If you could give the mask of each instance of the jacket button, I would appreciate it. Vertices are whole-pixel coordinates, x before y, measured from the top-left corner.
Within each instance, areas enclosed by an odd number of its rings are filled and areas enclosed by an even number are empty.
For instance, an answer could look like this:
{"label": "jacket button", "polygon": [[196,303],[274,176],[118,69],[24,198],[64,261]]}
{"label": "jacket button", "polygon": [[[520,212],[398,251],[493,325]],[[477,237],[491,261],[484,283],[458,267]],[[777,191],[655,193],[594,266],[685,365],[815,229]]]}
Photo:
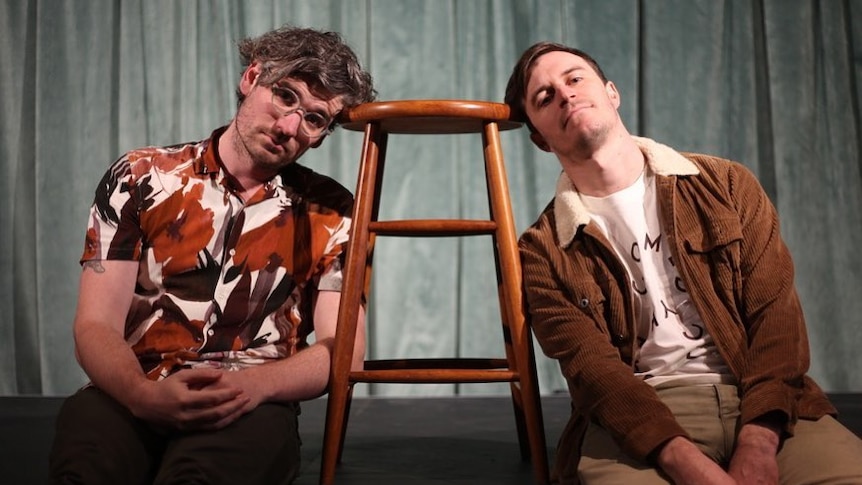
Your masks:
{"label": "jacket button", "polygon": [[589,299],[585,298],[582,298],[579,302],[579,306],[582,308],[587,308],[589,305]]}

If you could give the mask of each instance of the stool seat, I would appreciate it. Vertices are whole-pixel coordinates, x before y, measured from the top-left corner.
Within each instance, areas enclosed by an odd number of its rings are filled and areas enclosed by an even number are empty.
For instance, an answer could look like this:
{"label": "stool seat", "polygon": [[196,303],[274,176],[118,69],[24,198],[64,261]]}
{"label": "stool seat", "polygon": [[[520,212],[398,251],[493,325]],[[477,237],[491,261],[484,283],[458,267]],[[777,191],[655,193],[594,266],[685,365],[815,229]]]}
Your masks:
{"label": "stool seat", "polygon": [[340,125],[347,130],[364,131],[368,122],[379,122],[382,130],[395,134],[444,134],[481,133],[485,123],[489,121],[495,122],[499,131],[519,128],[521,123],[509,120],[509,108],[504,104],[480,101],[456,100],[429,100],[400,100],[366,103],[344,111],[339,118]]}
{"label": "stool seat", "polygon": [[[537,484],[549,483],[547,453],[531,336],[523,310],[521,268],[499,132],[520,127],[520,123],[511,120],[508,105],[498,103],[464,100],[398,100],[367,103],[345,110],[337,120],[344,129],[362,131],[364,135],[349,241],[343,271],[342,292],[332,357],[320,479],[321,485],[333,484],[337,465],[341,458],[349,414],[353,385],[359,382],[411,383],[460,383],[509,382],[522,458],[531,460]],[[363,371],[351,371],[358,318],[364,296],[369,294],[375,238],[379,236],[424,237],[456,237],[490,235],[495,262],[505,358],[405,358],[385,360],[365,360]],[[457,134],[480,133],[483,141],[483,156],[490,217],[486,220],[456,219],[378,220],[387,142],[389,134]]]}

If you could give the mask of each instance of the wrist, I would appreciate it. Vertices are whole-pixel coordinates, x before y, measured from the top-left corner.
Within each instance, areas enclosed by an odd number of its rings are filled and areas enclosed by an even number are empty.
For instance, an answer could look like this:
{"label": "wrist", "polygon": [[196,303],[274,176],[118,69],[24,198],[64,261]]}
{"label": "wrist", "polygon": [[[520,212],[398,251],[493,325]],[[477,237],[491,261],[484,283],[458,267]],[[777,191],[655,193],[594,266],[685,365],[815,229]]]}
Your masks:
{"label": "wrist", "polygon": [[781,431],[779,427],[755,421],[742,426],[737,437],[737,447],[755,447],[773,454],[777,453],[780,442]]}
{"label": "wrist", "polygon": [[666,470],[673,469],[680,460],[685,460],[686,449],[692,444],[689,440],[682,436],[675,436],[660,446],[655,453],[655,462],[661,469]]}
{"label": "wrist", "polygon": [[141,408],[147,409],[149,400],[149,395],[154,391],[154,387],[158,383],[145,377],[142,379],[136,379],[135,382],[128,386],[122,395],[113,397],[130,411],[136,417],[142,417]]}

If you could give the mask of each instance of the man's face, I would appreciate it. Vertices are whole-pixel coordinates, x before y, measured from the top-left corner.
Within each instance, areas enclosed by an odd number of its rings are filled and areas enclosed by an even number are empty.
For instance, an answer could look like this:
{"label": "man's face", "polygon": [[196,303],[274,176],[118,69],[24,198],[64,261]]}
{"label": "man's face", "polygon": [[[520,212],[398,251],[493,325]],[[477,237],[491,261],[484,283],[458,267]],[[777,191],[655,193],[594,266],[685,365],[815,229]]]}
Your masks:
{"label": "man's face", "polygon": [[600,146],[615,123],[621,123],[618,114],[619,96],[612,82],[605,84],[589,63],[580,57],[564,51],[555,51],[542,55],[535,63],[526,87],[525,102],[526,113],[537,132],[530,137],[542,149],[563,156],[581,153]]}
{"label": "man's face", "polygon": [[[329,131],[325,131],[317,136],[308,134],[320,125],[318,120],[333,120],[343,107],[341,97],[315,91],[303,80],[288,77],[280,80],[273,86],[262,86],[257,82],[260,73],[258,65],[251,65],[240,82],[240,89],[246,96],[239,108],[236,117],[236,126],[241,147],[236,149],[246,151],[257,168],[277,170],[297,160],[308,148],[319,146]],[[285,105],[292,105],[296,110],[285,109]]]}

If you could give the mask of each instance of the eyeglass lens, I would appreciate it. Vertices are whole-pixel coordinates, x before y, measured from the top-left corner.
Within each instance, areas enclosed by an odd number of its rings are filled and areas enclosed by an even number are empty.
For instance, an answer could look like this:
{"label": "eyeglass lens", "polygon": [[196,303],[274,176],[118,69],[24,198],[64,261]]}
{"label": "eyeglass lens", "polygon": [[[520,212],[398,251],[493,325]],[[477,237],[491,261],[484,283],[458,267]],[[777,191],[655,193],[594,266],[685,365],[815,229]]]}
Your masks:
{"label": "eyeglass lens", "polygon": [[275,85],[271,88],[273,96],[272,103],[281,111],[284,116],[291,114],[298,111],[302,114],[300,126],[306,135],[313,136],[317,136],[323,133],[331,125],[331,120],[327,117],[317,112],[310,112],[301,106],[299,97],[296,92],[287,87]]}

